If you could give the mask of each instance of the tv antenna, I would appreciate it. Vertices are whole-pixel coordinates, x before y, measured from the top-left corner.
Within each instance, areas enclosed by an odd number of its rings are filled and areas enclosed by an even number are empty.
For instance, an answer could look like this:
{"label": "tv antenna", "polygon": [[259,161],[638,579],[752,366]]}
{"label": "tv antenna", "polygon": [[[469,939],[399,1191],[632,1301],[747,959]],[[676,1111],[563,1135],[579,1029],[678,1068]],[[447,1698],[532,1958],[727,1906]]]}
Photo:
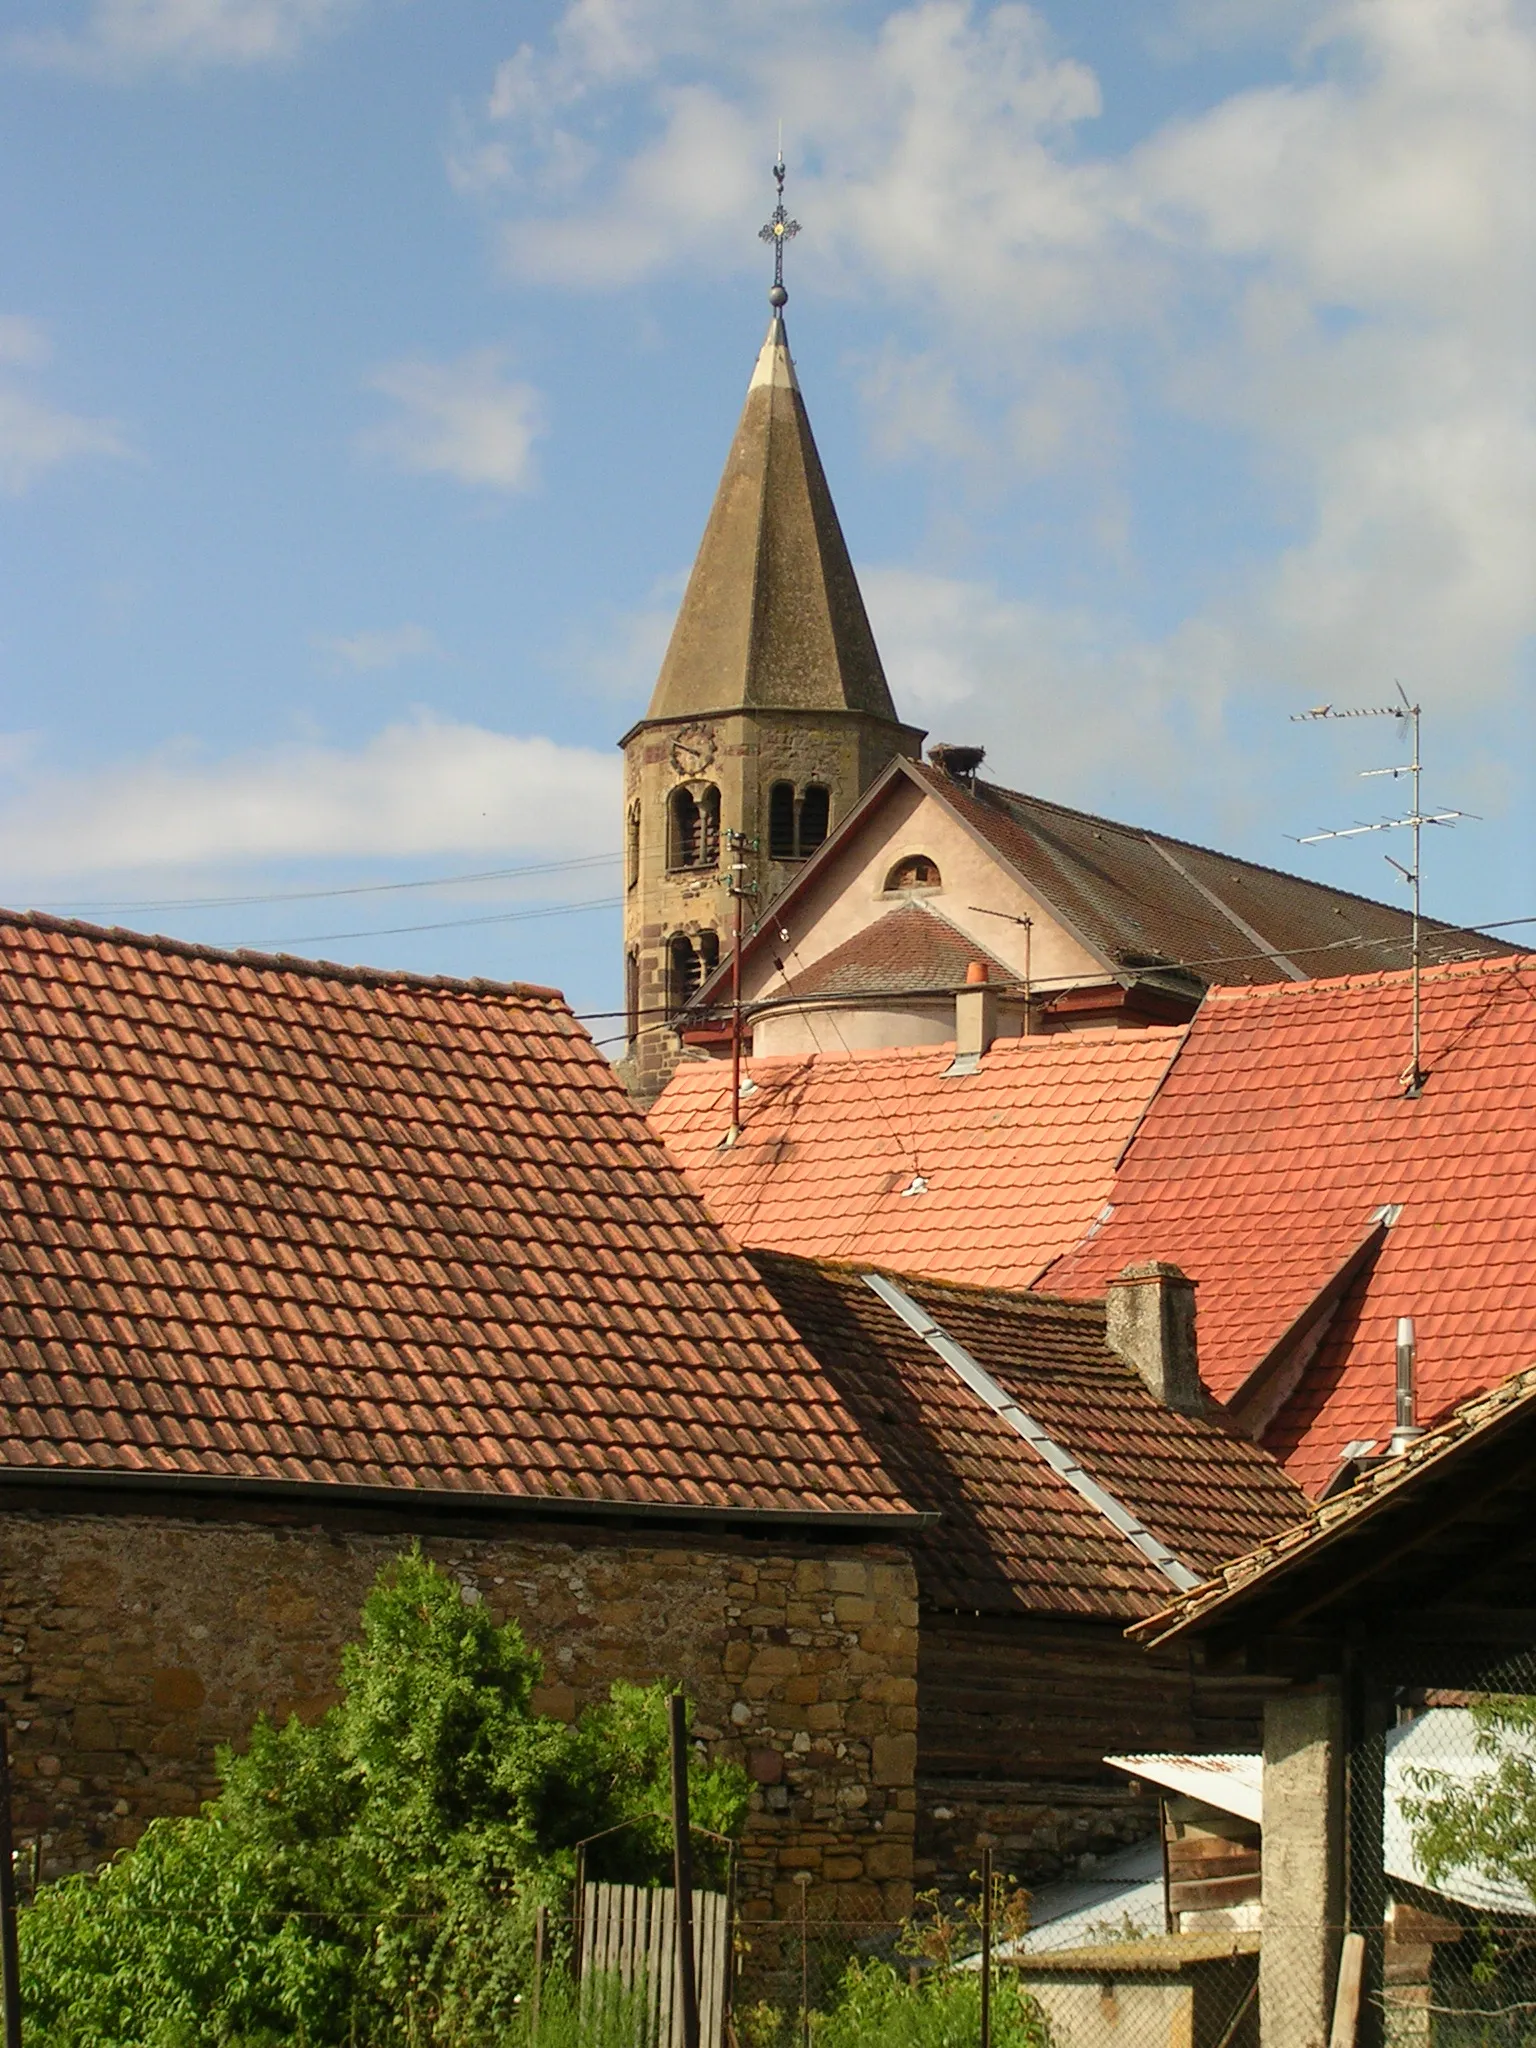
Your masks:
{"label": "tv antenna", "polygon": [[1411,806],[1406,816],[1308,835],[1296,842],[1303,845],[1407,828],[1412,834],[1411,866],[1405,866],[1388,854],[1386,860],[1409,885],[1412,892],[1411,957],[1412,1052],[1410,1064],[1402,1079],[1406,1096],[1418,1098],[1428,1077],[1422,1063],[1421,1008],[1422,931],[1421,905],[1422,829],[1430,825],[1450,825],[1467,814],[1454,810],[1425,814],[1421,803],[1421,706],[1409,699],[1400,682],[1396,686],[1401,703],[1375,707],[1341,708],[1326,704],[1292,717],[1291,722],[1390,717],[1406,728],[1411,742],[1411,760],[1405,765],[1361,771],[1361,779],[1409,777],[1411,784]]}

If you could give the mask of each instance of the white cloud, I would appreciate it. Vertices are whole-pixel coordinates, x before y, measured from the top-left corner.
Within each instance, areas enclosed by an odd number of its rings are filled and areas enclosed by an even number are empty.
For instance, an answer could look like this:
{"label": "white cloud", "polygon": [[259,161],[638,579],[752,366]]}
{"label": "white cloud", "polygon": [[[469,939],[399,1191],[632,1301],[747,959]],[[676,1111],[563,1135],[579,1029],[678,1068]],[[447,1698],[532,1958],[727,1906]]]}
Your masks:
{"label": "white cloud", "polygon": [[75,30],[52,28],[13,35],[6,46],[13,57],[42,66],[109,78],[129,77],[160,65],[189,70],[228,64],[270,63],[292,58],[310,38],[334,26],[355,7],[356,0],[94,0]]}
{"label": "white cloud", "polygon": [[[989,746],[994,772],[1020,786],[1079,803],[1101,800],[1108,775],[1137,790],[1143,803],[1188,781],[1191,739],[1198,734],[1207,766],[1220,739],[1225,696],[1221,675],[1228,644],[1210,629],[1184,628],[1163,645],[1138,640],[1089,613],[1011,599],[986,583],[889,567],[861,567],[859,574],[889,682],[904,714],[929,728],[933,739]],[[1115,733],[1137,735],[1115,766]]]}
{"label": "white cloud", "polygon": [[369,380],[373,388],[398,404],[397,415],[363,435],[363,448],[407,470],[448,476],[471,485],[503,491],[527,489],[534,479],[533,447],[542,427],[543,403],[533,385],[508,378],[502,353],[483,348],[448,362],[409,360],[384,367]]}
{"label": "white cloud", "polygon": [[86,774],[48,773],[22,753],[13,764],[14,785],[0,815],[0,897],[16,901],[17,889],[85,875],[177,873],[287,860],[536,852],[554,857],[606,852],[613,838],[619,798],[619,766],[611,754],[424,717],[388,726],[354,751],[308,742],[208,761],[186,749],[168,749]]}
{"label": "white cloud", "polygon": [[312,644],[336,666],[356,672],[370,672],[394,668],[411,661],[441,657],[442,650],[434,635],[419,624],[407,623],[395,628],[366,630],[344,635],[316,635]]}
{"label": "white cloud", "polygon": [[572,687],[586,694],[631,707],[638,716],[651,695],[668,646],[687,579],[686,569],[657,580],[642,604],[627,610],[616,611],[579,629],[565,650],[560,666]]}
{"label": "white cloud", "polygon": [[121,429],[112,421],[70,413],[37,394],[18,373],[41,368],[52,353],[45,328],[39,323],[18,315],[0,316],[0,490],[18,496],[51,470],[70,461],[91,456],[122,456],[128,452]]}
{"label": "white cloud", "polygon": [[[856,296],[894,338],[869,359],[869,421],[884,454],[976,466],[989,494],[1069,481],[1099,494],[1097,531],[1112,553],[1124,546],[1129,491],[1155,520],[1162,484],[1134,471],[1138,424],[1195,421],[1247,465],[1249,494],[1233,516],[1256,536],[1245,570],[1223,570],[1158,646],[1221,649],[1227,691],[1326,695],[1406,672],[1429,689],[1496,699],[1513,688],[1536,624],[1536,407],[1528,364],[1536,317],[1536,188],[1528,136],[1536,91],[1536,15],[1529,0],[1194,0],[1171,11],[1188,47],[1262,38],[1277,82],[1224,97],[1120,149],[1095,149],[1099,85],[1028,5],[915,0],[874,22],[850,5],[796,3],[767,13],[741,0],[571,0],[552,35],[514,56],[498,75],[481,134],[503,180],[503,250],[520,274],[598,290],[686,266],[747,267],[763,205],[761,163],[778,109],[790,111],[795,207],[812,229],[794,247],[795,269],[818,293]],[[1081,641],[1067,615],[1055,640],[1063,662]],[[615,154],[615,132],[643,138]]]}

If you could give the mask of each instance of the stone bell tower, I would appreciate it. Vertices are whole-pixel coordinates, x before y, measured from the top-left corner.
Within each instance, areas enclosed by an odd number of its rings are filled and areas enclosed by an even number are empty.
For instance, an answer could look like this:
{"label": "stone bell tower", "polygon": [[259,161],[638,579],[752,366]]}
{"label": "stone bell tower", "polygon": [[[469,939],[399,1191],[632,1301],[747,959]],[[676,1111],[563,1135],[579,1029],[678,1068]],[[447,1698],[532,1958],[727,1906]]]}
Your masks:
{"label": "stone bell tower", "polygon": [[647,715],[624,736],[625,974],[629,1051],[622,1069],[633,1094],[646,1101],[659,1092],[679,1055],[677,1017],[730,948],[729,831],[746,836],[747,879],[756,891],[745,908],[748,929],[895,754],[919,758],[923,734],[897,717],[801,396],[783,321],[782,244],[796,230],[783,211],[781,161],[778,205],[764,236],[775,241],[773,314]]}

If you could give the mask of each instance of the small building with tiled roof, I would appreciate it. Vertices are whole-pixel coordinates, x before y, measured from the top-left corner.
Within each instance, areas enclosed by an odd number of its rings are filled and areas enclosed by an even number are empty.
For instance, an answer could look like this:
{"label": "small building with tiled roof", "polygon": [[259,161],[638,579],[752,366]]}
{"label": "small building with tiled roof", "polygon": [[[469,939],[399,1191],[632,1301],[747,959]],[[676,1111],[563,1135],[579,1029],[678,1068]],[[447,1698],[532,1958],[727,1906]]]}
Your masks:
{"label": "small building with tiled roof", "polygon": [[1536,1614],[1529,1594],[1536,1563],[1536,1366],[1528,1366],[1462,1405],[1285,1535],[1257,1547],[1128,1632],[1150,1650],[1182,1652],[1196,1669],[1238,1671],[1263,1690],[1261,2044],[1281,2048],[1300,2040],[1354,2039],[1356,2013],[1365,2039],[1439,2038],[1487,2038],[1489,2026],[1529,2013],[1532,1988],[1530,1852],[1531,1729],[1536,1720]]}
{"label": "small building with tiled roof", "polygon": [[[915,1607],[905,1544],[920,1522],[845,1399],[749,1263],[710,1218],[559,995],[547,989],[439,980],[215,951],[32,916],[0,916],[0,1561],[19,1828],[49,1873],[97,1860],[158,1812],[189,1811],[212,1790],[215,1746],[242,1738],[256,1712],[320,1711],[375,1570],[415,1537],[462,1582],[465,1598],[517,1616],[546,1657],[544,1706],[569,1716],[619,1678],[684,1680],[726,1754],[789,1756],[795,1808],[757,1801],[742,1878],[764,1911],[806,1826],[840,1858],[826,1900],[864,1916],[901,1911],[911,1885],[899,1848],[866,1865],[864,1839],[910,1843]],[[797,1752],[807,1669],[847,1678],[860,1729]],[[832,1611],[839,1593],[860,1601],[870,1640]]]}
{"label": "small building with tiled roof", "polygon": [[1013,1873],[1033,1883],[1149,1829],[1148,1803],[1102,1761],[1134,1728],[1137,1747],[1193,1750],[1256,1745],[1255,1702],[1241,1683],[1191,1673],[1183,1659],[1150,1659],[1122,1639],[1128,1619],[1164,1607],[1174,1586],[1199,1584],[1256,1539],[1269,1541],[1307,1515],[1307,1500],[1266,1455],[1210,1412],[1185,1412],[1156,1397],[1129,1359],[1111,1348],[1107,1304],[932,1282],[869,1267],[756,1252],[753,1264],[846,1401],[906,1498],[932,1519],[908,1541],[919,1582],[918,1881],[965,1884],[983,1831],[1001,1837]]}
{"label": "small building with tiled roof", "polygon": [[1398,1319],[1412,1319],[1419,1420],[1428,1422],[1527,1364],[1536,1351],[1536,1275],[1528,1252],[1536,1226],[1536,957],[1517,956],[1429,968],[1421,978],[1424,1086],[1410,1090],[1412,978],[1403,972],[1211,992],[1188,1032],[1117,1171],[1104,1215],[1041,1282],[1055,1291],[1094,1297],[1129,1260],[1173,1259],[1198,1281],[1202,1369],[1213,1394],[1315,1496],[1346,1477],[1353,1461],[1384,1452],[1393,1432]]}
{"label": "small building with tiled roof", "polygon": [[[981,748],[935,747],[926,762],[895,758],[859,803],[759,913],[743,943],[740,984],[754,1053],[792,1053],[842,1039],[865,1046],[934,1043],[955,1034],[942,1002],[890,1004],[887,989],[849,980],[847,962],[873,956],[894,975],[892,913],[918,905],[942,917],[984,959],[1003,1000],[992,1028],[1000,1035],[1177,1022],[1189,1017],[1206,988],[1278,984],[1406,965],[1411,941],[1410,913],[1314,881],[996,785],[980,776]],[[728,1042],[730,973],[725,959],[677,1023],[684,1041],[717,1052]],[[1501,955],[1510,949],[1486,935],[1426,920],[1423,956],[1432,961]],[[930,970],[927,992],[939,998],[945,978]],[[914,965],[932,946],[914,944]]]}
{"label": "small building with tiled roof", "polygon": [[724,1144],[731,1120],[730,1067],[714,1060],[684,1061],[650,1112],[650,1122],[719,1220],[744,1245],[820,1257],[870,1260],[904,1271],[993,1286],[1025,1288],[1056,1258],[1079,1242],[1109,1197],[1117,1162],[1184,1037],[1178,1027],[999,1039],[970,1068],[957,1072],[953,1047],[848,1053],[827,1030],[829,1049],[807,1055],[747,1060],[739,1138]]}

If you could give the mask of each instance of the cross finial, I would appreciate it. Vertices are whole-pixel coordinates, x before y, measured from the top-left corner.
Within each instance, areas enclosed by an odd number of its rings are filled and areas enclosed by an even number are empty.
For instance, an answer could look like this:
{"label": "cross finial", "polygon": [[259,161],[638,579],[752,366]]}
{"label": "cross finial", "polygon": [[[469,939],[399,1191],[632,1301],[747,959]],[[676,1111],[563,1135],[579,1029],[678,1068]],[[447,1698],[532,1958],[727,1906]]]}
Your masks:
{"label": "cross finial", "polygon": [[760,230],[760,239],[774,247],[774,282],[769,294],[770,304],[778,311],[787,303],[788,294],[783,282],[783,259],[785,243],[800,232],[800,224],[788,216],[783,197],[786,168],[781,149],[773,168],[778,200],[769,221]]}

